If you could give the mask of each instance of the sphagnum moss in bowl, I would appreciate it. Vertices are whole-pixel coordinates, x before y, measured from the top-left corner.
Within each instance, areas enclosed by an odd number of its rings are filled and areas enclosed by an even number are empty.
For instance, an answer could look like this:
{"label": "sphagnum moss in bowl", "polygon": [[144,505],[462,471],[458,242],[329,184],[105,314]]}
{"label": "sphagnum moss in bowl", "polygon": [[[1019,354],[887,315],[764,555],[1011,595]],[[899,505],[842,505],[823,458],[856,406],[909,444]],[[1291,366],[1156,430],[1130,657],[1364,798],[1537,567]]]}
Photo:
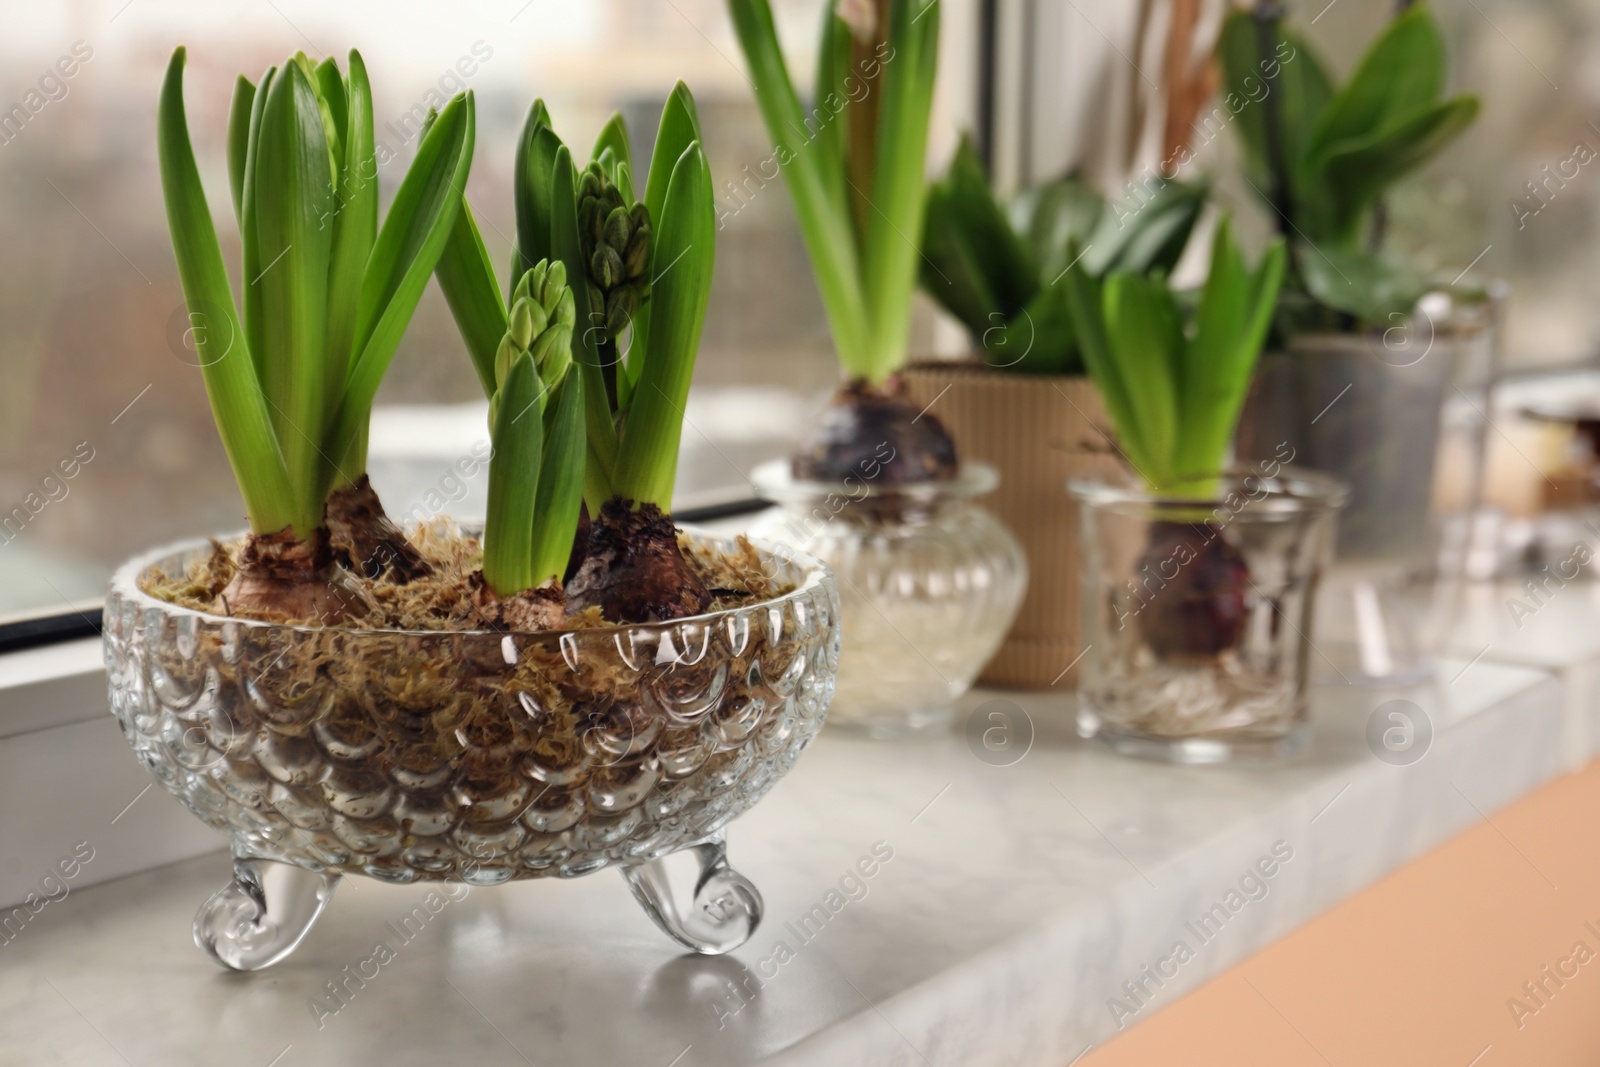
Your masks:
{"label": "sphagnum moss in bowl", "polygon": [[[197,334],[208,393],[250,514],[251,532],[227,543],[196,539],[130,562],[115,575],[106,611],[105,646],[113,710],[142,761],[186,807],[231,838],[236,874],[196,915],[196,942],[223,966],[251,971],[280,961],[300,943],[346,873],[392,881],[457,880],[476,885],[621,868],[646,911],[671,936],[697,952],[723,953],[746,941],[761,918],[760,893],[726,863],[723,828],[775,784],[823,723],[839,649],[837,597],[827,568],[798,553],[680,533],[668,514],[680,425],[642,404],[617,432],[607,392],[598,411],[586,406],[586,381],[601,368],[572,357],[576,323],[591,321],[583,260],[579,179],[538,107],[518,159],[519,216],[536,212],[545,226],[519,230],[518,282],[503,305],[491,270],[463,271],[462,253],[482,254],[460,196],[472,152],[472,97],[457,97],[434,119],[381,229],[370,185],[373,111],[360,58],[352,52],[349,77],[297,57],[236,94],[229,144],[247,284],[242,318],[235,310],[184,123],[181,49],[170,66],[160,111],[161,166],[175,248],[191,311],[214,320]],[[459,315],[475,358],[479,333],[502,331],[482,377],[491,394],[490,511],[482,534],[440,520],[408,539],[386,523],[387,549],[368,559],[332,548],[333,493],[360,456],[371,398],[423,286],[437,265],[476,309]],[[685,253],[672,283],[636,295],[657,321],[631,370],[669,399],[690,379],[710,280],[713,220],[710,182],[690,101],[687,122],[658,140],[657,161],[669,160],[658,214],[637,211],[629,262]],[[685,850],[700,868],[687,893],[674,890],[661,861]],[[277,287],[249,267],[279,255],[289,267]],[[308,436],[310,448],[289,447],[289,430]]]}

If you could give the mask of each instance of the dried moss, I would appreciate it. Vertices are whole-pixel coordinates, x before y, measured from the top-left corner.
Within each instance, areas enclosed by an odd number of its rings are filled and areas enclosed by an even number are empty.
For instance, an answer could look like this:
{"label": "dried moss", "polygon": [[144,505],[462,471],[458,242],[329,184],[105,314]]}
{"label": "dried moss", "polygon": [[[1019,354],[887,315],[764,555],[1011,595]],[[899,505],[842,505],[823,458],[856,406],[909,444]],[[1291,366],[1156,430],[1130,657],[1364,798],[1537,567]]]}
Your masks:
{"label": "dried moss", "polygon": [[[336,625],[344,629],[454,632],[475,629],[474,576],[481,570],[482,546],[477,538],[464,534],[452,520],[437,519],[410,530],[408,539],[432,571],[401,585],[387,573],[374,580],[350,572],[371,606]],[[791,590],[767,573],[756,550],[741,536],[728,552],[693,543],[680,535],[680,543],[714,599],[710,611],[722,611],[782,595]],[[223,614],[217,598],[234,576],[243,541],[213,542],[211,554],[191,562],[182,574],[169,574],[154,568],[141,579],[141,590],[156,598],[192,610]],[[596,607],[568,617],[567,629],[585,629],[611,626]]]}

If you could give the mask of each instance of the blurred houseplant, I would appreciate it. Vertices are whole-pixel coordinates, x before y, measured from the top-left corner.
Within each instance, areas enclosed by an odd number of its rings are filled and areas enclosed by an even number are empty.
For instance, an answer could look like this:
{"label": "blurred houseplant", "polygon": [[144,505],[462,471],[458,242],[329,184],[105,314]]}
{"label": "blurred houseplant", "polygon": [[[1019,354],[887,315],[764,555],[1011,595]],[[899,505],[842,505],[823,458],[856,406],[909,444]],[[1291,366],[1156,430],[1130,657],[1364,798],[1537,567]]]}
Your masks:
{"label": "blurred houseplant", "polygon": [[1439,28],[1425,5],[1399,13],[1372,43],[1345,84],[1336,86],[1309,45],[1285,25],[1276,3],[1229,16],[1219,46],[1228,87],[1239,90],[1266,56],[1289,54],[1275,91],[1237,117],[1246,178],[1270,210],[1277,228],[1293,251],[1276,322],[1274,342],[1240,433],[1245,455],[1267,455],[1286,443],[1305,464],[1337,474],[1351,482],[1351,502],[1340,522],[1340,555],[1357,558],[1412,559],[1426,548],[1441,408],[1465,339],[1458,330],[1460,305],[1473,303],[1474,294],[1459,289],[1445,296],[1432,278],[1385,250],[1387,230],[1382,198],[1393,185],[1431,159],[1474,120],[1480,107],[1474,96],[1443,97],[1447,58]]}
{"label": "blurred houseplant", "polygon": [[[1448,273],[1436,280],[1389,250],[1384,196],[1394,184],[1430,160],[1476,118],[1479,102],[1468,94],[1445,99],[1446,53],[1440,30],[1425,4],[1404,9],[1372,42],[1346,82],[1336,85],[1307,43],[1285,25],[1277,4],[1265,4],[1227,19],[1220,47],[1227,83],[1236,87],[1268,53],[1295,57],[1282,65],[1281,88],[1238,117],[1245,172],[1294,251],[1273,341],[1242,424],[1241,455],[1262,456],[1289,448],[1303,464],[1338,475],[1351,486],[1350,503],[1340,518],[1338,549],[1344,563],[1326,592],[1318,631],[1327,683],[1415,684],[1433,674],[1433,658],[1453,623],[1453,599],[1459,574],[1446,568],[1439,533],[1464,539],[1465,528],[1443,532],[1442,512],[1466,513],[1475,499],[1493,347],[1490,306],[1483,293],[1459,287]],[[1467,485],[1442,486],[1440,455],[1448,446]]]}
{"label": "blurred houseplant", "polygon": [[784,514],[757,527],[763,534],[787,540],[828,559],[839,578],[844,603],[846,645],[832,721],[887,736],[946,727],[953,716],[953,699],[970,686],[1011,625],[1026,586],[1024,556],[1009,532],[969,499],[993,488],[993,469],[958,462],[955,445],[936,416],[905,399],[897,375],[907,361],[912,304],[921,258],[918,244],[927,198],[925,170],[941,18],[939,0],[825,0],[814,107],[804,108],[785,64],[768,0],[727,0],[760,106],[806,242],[846,381],[788,463],[768,464],[753,475],[764,496],[784,506]]}
{"label": "blurred houseplant", "polygon": [[1269,326],[1285,267],[1285,247],[1277,241],[1255,270],[1247,265],[1224,219],[1214,238],[1207,280],[1187,316],[1162,275],[1115,271],[1101,282],[1078,264],[1066,272],[1067,300],[1086,365],[1107,407],[1133,481],[1079,480],[1070,487],[1081,504],[1084,638],[1088,644],[1080,686],[1079,733],[1125,753],[1184,762],[1209,762],[1283,754],[1305,742],[1308,638],[1318,578],[1331,546],[1332,517],[1343,491],[1332,479],[1292,472],[1279,455],[1253,469],[1226,469],[1230,443]]}
{"label": "blurred houseplant", "polygon": [[969,330],[973,355],[965,360],[917,363],[904,374],[912,402],[937,410],[961,440],[967,453],[998,468],[1001,478],[991,504],[1026,548],[1030,570],[1030,587],[1017,621],[981,678],[990,684],[1037,689],[1071,680],[1083,646],[1079,633],[1077,504],[1061,488],[1070,479],[1112,473],[1117,463],[1106,442],[1107,418],[1098,392],[1086,377],[1062,280],[1073,261],[1098,279],[1114,271],[1169,273],[1178,264],[1204,204],[1204,188],[1151,176],[1121,202],[1108,202],[1074,175],[1025,191],[1007,208],[1001,204],[970,141],[963,139],[945,177],[932,187],[923,234],[922,288]]}
{"label": "blurred houseplant", "polygon": [[[631,204],[626,132],[616,123],[582,179],[537,104],[518,148],[518,239],[511,290],[504,302],[462,198],[474,144],[473,97],[457,96],[430,120],[382,227],[378,227],[372,103],[359,55],[351,53],[349,75],[297,55],[255,84],[239,79],[229,128],[230,175],[243,244],[243,315],[236,309],[187,129],[181,47],[170,63],[159,106],[158,151],[171,235],[211,403],[250,515],[244,538],[192,540],[128,562],[115,575],[105,609],[104,645],[112,709],[141,762],[195,815],[230,838],[235,876],[197,912],[194,940],[220,964],[241,971],[271,966],[297,948],[344,876],[486,885],[619,867],[648,914],[667,934],[698,953],[725,953],[748,938],[762,917],[759,891],[726,863],[723,827],[775,784],[822,725],[837,661],[839,613],[831,575],[817,559],[678,532],[668,514],[687,390],[707,303],[716,240],[711,179],[686,90],[661,135],[647,203]],[[491,404],[490,514],[481,535],[438,517],[404,543],[416,567],[334,554],[332,486],[354,487],[371,400],[419,295],[439,267]],[[596,355],[645,314],[652,320],[629,367]],[[662,861],[683,851],[699,870],[687,887],[668,878]],[[588,493],[595,521],[580,537],[580,499]]]}

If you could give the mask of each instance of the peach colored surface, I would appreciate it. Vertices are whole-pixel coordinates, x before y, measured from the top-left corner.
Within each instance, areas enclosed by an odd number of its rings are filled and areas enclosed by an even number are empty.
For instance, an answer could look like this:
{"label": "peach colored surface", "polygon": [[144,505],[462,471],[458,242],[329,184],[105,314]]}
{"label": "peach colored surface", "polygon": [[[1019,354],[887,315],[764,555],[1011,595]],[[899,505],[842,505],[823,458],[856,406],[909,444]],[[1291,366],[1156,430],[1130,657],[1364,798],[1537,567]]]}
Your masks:
{"label": "peach colored surface", "polygon": [[1600,1063],[1600,768],[1600,762],[1579,774],[1562,778],[1458,836],[1233,969],[1080,1058],[1074,1067],[1221,1067],[1597,1067]]}

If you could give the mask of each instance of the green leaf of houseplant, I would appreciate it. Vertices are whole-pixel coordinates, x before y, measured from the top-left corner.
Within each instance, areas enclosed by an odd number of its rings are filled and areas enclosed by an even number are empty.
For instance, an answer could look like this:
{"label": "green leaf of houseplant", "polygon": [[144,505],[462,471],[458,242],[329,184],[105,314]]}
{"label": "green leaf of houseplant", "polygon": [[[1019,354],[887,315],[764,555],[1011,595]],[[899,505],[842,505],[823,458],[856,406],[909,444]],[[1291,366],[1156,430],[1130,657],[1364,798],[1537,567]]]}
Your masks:
{"label": "green leaf of houseplant", "polygon": [[227,133],[230,186],[236,218],[243,227],[244,211],[243,207],[244,187],[250,140],[251,115],[256,94],[256,86],[241,74],[237,79],[231,105]]}
{"label": "green leaf of houseplant", "polygon": [[531,358],[524,351],[514,359],[496,398],[489,480],[490,488],[483,540],[483,575],[494,592],[505,598],[538,586],[541,580],[533,568],[535,506],[539,487],[544,430],[538,402],[542,387]]}
{"label": "green leaf of houseplant", "polygon": [[374,398],[411,316],[449,238],[462,198],[472,158],[475,131],[473,97],[470,91],[451,100],[425,134],[377,236],[362,281],[354,351],[331,452],[344,470],[365,470],[365,434]]}
{"label": "green leaf of houseplant", "polygon": [[497,351],[508,325],[507,308],[500,295],[493,267],[469,205],[464,197],[435,270],[435,275],[462,335],[486,396],[492,396],[496,388],[494,364]]}
{"label": "green leaf of houseplant", "polygon": [[1155,484],[1155,459],[1145,453],[1134,395],[1137,384],[1124,375],[1118,352],[1114,350],[1107,323],[1105,286],[1090,275],[1079,262],[1068,269],[1063,279],[1080,353],[1117,430],[1118,446],[1130,464],[1148,483]]}
{"label": "green leaf of houseplant", "polygon": [[[690,145],[701,141],[701,129],[697,106],[687,86],[680,81],[669,96],[662,112],[646,183],[645,203],[653,226],[659,225],[666,202],[668,190],[676,165]],[[618,388],[624,410],[629,406],[648,355],[648,344],[652,301],[647,300],[633,319],[631,334],[631,347],[619,371]]]}
{"label": "green leaf of houseplant", "polygon": [[1368,323],[1381,323],[1394,314],[1409,314],[1431,286],[1423,276],[1403,265],[1379,255],[1328,248],[1317,250],[1301,248],[1297,250],[1297,265],[1308,290],[1318,302]]}
{"label": "green leaf of houseplant", "polygon": [[[325,127],[331,128],[329,142],[335,164],[342,164],[348,150],[344,140],[349,129],[349,103],[346,88],[335,59],[329,56],[316,65],[313,84],[323,108],[325,119]],[[336,186],[342,184],[342,176],[336,174]]]}
{"label": "green leaf of houseplant", "polygon": [[1336,92],[1317,121],[1304,148],[1304,159],[1313,160],[1335,143],[1353,138],[1361,138],[1407,114],[1411,114],[1432,103],[1443,90],[1445,62],[1444,44],[1435,21],[1425,5],[1417,5],[1397,16],[1370,46],[1350,79]]}
{"label": "green leaf of houseplant", "polygon": [[190,142],[183,101],[183,71],[186,53],[182,46],[175,51],[166,72],[158,108],[158,152],[163,192],[176,261],[189,311],[191,330],[217,427],[249,513],[251,528],[258,533],[270,533],[292,526],[299,535],[307,537],[315,526],[299,510],[238,316]]}
{"label": "green leaf of houseplant", "polygon": [[1194,335],[1189,345],[1180,423],[1182,430],[1175,478],[1197,496],[1210,496],[1237,424],[1270,322],[1286,261],[1283,241],[1276,241],[1253,274],[1233,241],[1226,220],[1214,237],[1210,269],[1196,311]]}
{"label": "green leaf of houseplant", "polygon": [[845,178],[848,157],[849,123],[846,114],[834,115],[828,103],[830,97],[840,100],[842,109],[856,106],[859,102],[848,89],[847,78],[868,86],[867,92],[877,91],[852,66],[855,48],[853,34],[848,24],[838,16],[836,3],[823,4],[823,24],[818,46],[818,64],[811,119],[813,135],[812,149],[819,158],[819,171],[835,210],[843,215],[851,209]]}
{"label": "green leaf of houseplant", "polygon": [[687,86],[681,81],[676,84],[663,109],[647,178],[645,202],[653,222],[660,219],[666,206],[667,195],[676,165],[690,145],[701,140],[701,127],[697,106]]}
{"label": "green leaf of houseplant", "polygon": [[535,583],[541,585],[552,579],[560,580],[568,563],[579,522],[584,490],[583,472],[586,452],[584,382],[582,374],[567,373],[547,406],[544,450],[534,514],[536,518],[531,549],[532,569]]}
{"label": "green leaf of houseplant", "polygon": [[1355,137],[1332,144],[1314,160],[1314,166],[1321,171],[1332,194],[1335,225],[1341,233],[1354,237],[1367,210],[1388,186],[1432,157],[1476,119],[1480,104],[1475,97],[1463,96],[1400,118],[1364,137]]}
{"label": "green leaf of houseplant", "polygon": [[537,262],[552,258],[550,224],[553,190],[551,185],[557,152],[563,146],[551,128],[548,112],[543,100],[536,100],[529,110],[520,135],[513,168],[514,197],[517,235],[516,248],[513,252],[511,287]]}
{"label": "green leaf of houseplant", "polygon": [[[856,256],[856,243],[848,209],[836,201],[833,179],[822,172],[822,159],[806,145],[806,119],[780,51],[776,28],[768,0],[728,0],[729,9],[756,88],[756,97],[792,197],[827,312],[840,361],[849,372],[862,377],[872,373],[872,342],[862,271]],[[911,233],[919,228],[920,218],[911,222]],[[894,60],[898,64],[910,57],[901,55]]]}
{"label": "green leaf of houseplant", "polygon": [[261,383],[273,414],[273,423],[304,515],[319,507],[326,496],[326,474],[330,461],[321,447],[337,393],[330,398],[325,350],[331,230],[324,221],[333,211],[333,190],[322,110],[301,63],[289,63],[271,85],[261,123],[255,166],[255,233],[261,272],[244,283],[258,291],[262,316]]}
{"label": "green leaf of houseplant", "polygon": [[1059,284],[1040,290],[1025,309],[1002,326],[992,325],[980,335],[987,362],[998,368],[1020,373],[1047,375],[1064,375],[1082,373],[1081,357],[1078,352],[1074,326],[1065,287]]}
{"label": "green leaf of houseplant", "polygon": [[[987,174],[969,138],[962,137],[946,177],[928,192],[930,203],[926,229],[931,237],[937,229],[952,227],[961,234],[998,308],[1010,316],[1028,304],[1040,288],[1040,268],[1030,247],[1019,237],[991,190]],[[923,264],[923,278],[931,293],[937,294],[941,277],[929,278],[929,266]],[[930,204],[935,197],[941,201],[937,215]]]}
{"label": "green leaf of houseplant", "polygon": [[[339,84],[339,103],[333,109],[336,119],[342,116],[346,122],[337,201],[329,223],[333,232],[328,282],[327,346],[330,388],[336,396],[341,389],[355,355],[354,344],[364,271],[375,242],[378,224],[378,196],[373,104],[366,69],[358,51],[349,52],[350,86],[347,95],[330,60],[318,68],[319,77],[331,70],[325,81]],[[324,96],[332,92],[331,86],[324,86]]]}
{"label": "green leaf of houseplant", "polygon": [[936,0],[890,0],[890,36],[896,50],[891,75],[883,80],[877,163],[870,198],[873,208],[867,225],[862,258],[862,276],[867,306],[879,312],[871,319],[864,377],[870,382],[881,383],[904,361],[909,333],[911,300],[919,272],[919,252],[914,236],[921,230],[926,200],[925,172],[928,134],[936,72],[941,9]]}
{"label": "green leaf of houseplant", "polygon": [[1158,291],[1149,278],[1137,274],[1115,273],[1107,278],[1104,294],[1106,332],[1127,387],[1141,448],[1152,467],[1142,473],[1159,487],[1169,485],[1174,471],[1173,459],[1178,441],[1178,403],[1182,388],[1178,375],[1183,353],[1181,332],[1175,333],[1176,309],[1170,307],[1164,284]]}
{"label": "green leaf of houseplant", "polygon": [[[1264,192],[1271,183],[1266,122],[1270,113],[1278,116],[1285,166],[1293,175],[1304,155],[1304,146],[1333,95],[1332,83],[1324,67],[1303,40],[1277,20],[1272,26],[1264,56],[1257,19],[1250,12],[1238,11],[1226,18],[1217,51],[1222,64],[1224,100],[1230,92],[1247,102],[1234,117],[1252,180]],[[1267,95],[1275,97],[1271,106],[1266,103]]]}
{"label": "green leaf of houseplant", "polygon": [[647,346],[649,358],[643,367],[625,427],[616,466],[615,492],[637,503],[653,503],[670,512],[685,406],[696,357],[713,274],[716,219],[711,175],[701,145],[692,144],[674,168],[653,255],[653,309]]}
{"label": "green leaf of houseplant", "polygon": [[1007,310],[994,292],[981,255],[975,247],[972,235],[964,228],[952,201],[953,193],[941,183],[930,190],[922,243],[923,261],[921,269],[922,286],[929,295],[964,324],[975,337],[980,337],[997,322],[1005,322],[1013,312]]}
{"label": "green leaf of houseplant", "polygon": [[1173,270],[1181,256],[1204,207],[1206,192],[1203,186],[1164,180],[1160,187],[1141,205],[1137,203],[1131,211],[1120,206],[1108,207],[1085,250],[1084,261],[1089,271],[1102,275],[1115,271],[1143,273]]}
{"label": "green leaf of houseplant", "polygon": [[262,262],[259,256],[256,221],[257,162],[259,158],[261,125],[270,88],[278,75],[277,67],[268,67],[255,91],[249,123],[240,218],[241,255],[243,276],[241,280],[243,328],[258,380],[264,380],[265,344],[263,334],[264,315],[262,310],[260,287],[248,283],[261,275]]}
{"label": "green leaf of houseplant", "polygon": [[1105,200],[1074,175],[1025,190],[1015,200],[1011,209],[1012,225],[1026,236],[1041,271],[1041,282],[1048,286],[1059,281],[1063,272],[1088,245],[1106,210]]}

